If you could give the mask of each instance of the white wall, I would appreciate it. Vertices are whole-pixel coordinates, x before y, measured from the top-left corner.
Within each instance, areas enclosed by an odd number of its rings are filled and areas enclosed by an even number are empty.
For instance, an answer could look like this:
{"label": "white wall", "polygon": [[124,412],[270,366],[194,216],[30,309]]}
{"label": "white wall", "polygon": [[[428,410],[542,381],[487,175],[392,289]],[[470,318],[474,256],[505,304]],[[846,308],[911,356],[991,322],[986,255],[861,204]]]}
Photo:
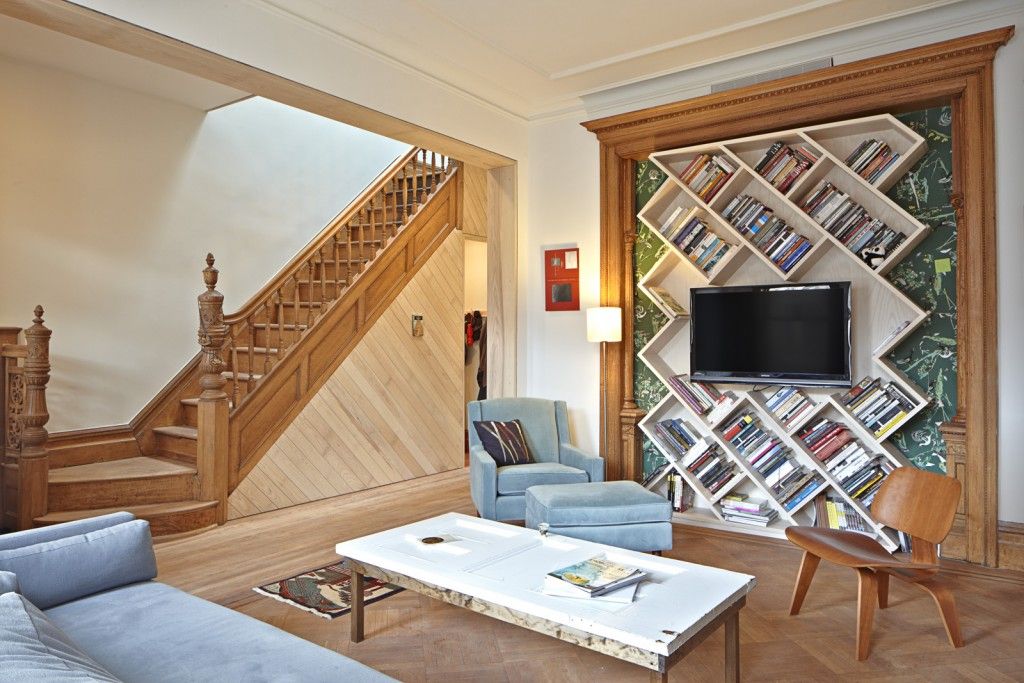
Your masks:
{"label": "white wall", "polygon": [[0,252],[0,320],[2,324],[28,326],[35,303],[45,306],[47,325],[53,329],[50,431],[121,424],[131,419],[196,352],[196,297],[202,289],[201,271],[207,250],[216,255],[228,312],[240,306],[408,146],[265,100],[250,100],[209,113],[56,70],[0,60],[0,111],[5,112],[0,132],[0,224],[4,247]]}

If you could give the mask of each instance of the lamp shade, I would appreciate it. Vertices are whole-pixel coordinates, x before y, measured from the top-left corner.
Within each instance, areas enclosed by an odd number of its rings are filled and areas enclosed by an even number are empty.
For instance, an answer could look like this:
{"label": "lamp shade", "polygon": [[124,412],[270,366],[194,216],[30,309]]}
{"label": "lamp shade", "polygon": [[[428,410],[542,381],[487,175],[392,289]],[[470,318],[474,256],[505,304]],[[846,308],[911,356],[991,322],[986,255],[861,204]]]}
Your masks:
{"label": "lamp shade", "polygon": [[620,342],[622,338],[622,309],[618,307],[595,307],[587,309],[586,313],[587,319],[587,339],[591,342]]}

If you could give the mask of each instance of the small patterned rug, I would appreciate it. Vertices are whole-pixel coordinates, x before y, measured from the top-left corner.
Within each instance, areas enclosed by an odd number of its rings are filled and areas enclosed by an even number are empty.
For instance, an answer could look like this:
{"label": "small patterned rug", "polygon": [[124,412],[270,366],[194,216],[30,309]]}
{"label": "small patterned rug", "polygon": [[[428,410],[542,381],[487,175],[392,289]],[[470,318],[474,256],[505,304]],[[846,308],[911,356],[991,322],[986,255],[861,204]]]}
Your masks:
{"label": "small patterned rug", "polygon": [[[327,566],[305,572],[301,574],[253,588],[255,592],[280,601],[327,619],[333,619],[348,613],[351,608],[350,583],[351,577],[342,560]],[[364,604],[369,604],[390,596],[403,590],[402,588],[373,579],[369,577],[364,577]]]}

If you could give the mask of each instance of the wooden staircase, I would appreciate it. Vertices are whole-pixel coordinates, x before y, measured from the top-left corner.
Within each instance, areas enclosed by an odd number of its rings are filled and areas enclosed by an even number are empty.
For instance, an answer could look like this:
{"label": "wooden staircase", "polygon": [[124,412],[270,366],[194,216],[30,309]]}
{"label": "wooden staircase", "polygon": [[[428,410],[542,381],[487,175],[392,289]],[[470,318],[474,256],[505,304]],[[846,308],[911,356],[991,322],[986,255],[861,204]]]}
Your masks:
{"label": "wooden staircase", "polygon": [[207,289],[199,297],[201,351],[130,424],[130,435],[101,434],[54,450],[46,485],[45,513],[32,516],[34,525],[48,525],[124,509],[150,521],[154,535],[166,536],[194,532],[225,521],[228,495],[355,346],[360,338],[458,223],[461,193],[457,162],[418,147],[398,159],[345,210],[234,315],[223,315],[223,297],[216,289],[219,274],[210,255],[203,273]]}

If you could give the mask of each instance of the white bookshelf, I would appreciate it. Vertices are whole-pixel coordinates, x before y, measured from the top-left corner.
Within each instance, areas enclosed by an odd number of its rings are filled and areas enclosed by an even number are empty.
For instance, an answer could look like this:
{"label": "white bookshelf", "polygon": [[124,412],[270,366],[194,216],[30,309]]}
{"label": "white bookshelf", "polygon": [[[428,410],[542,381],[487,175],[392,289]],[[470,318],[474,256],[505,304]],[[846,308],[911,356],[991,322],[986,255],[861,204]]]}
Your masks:
{"label": "white bookshelf", "polygon": [[[896,541],[859,500],[852,498],[796,435],[804,426],[824,417],[844,424],[867,451],[885,457],[896,467],[909,464],[888,439],[927,405],[931,398],[884,357],[927,318],[927,314],[884,277],[926,237],[929,230],[883,194],[923,156],[927,142],[892,116],[880,115],[654,153],[650,159],[669,176],[637,216],[667,248],[638,286],[670,320],[637,355],[670,392],[638,425],[695,494],[693,508],[674,517],[680,522],[779,537],[790,524],[813,524],[813,499],[826,491],[860,515],[884,545],[894,550]],[[710,286],[820,282],[850,280],[853,314],[851,333],[853,382],[869,375],[896,384],[918,403],[896,426],[878,438],[840,403],[844,389],[806,387],[800,388],[814,406],[794,424],[784,426],[765,404],[771,390],[749,385],[723,384],[716,387],[735,399],[727,415],[714,421],[690,409],[670,383],[668,378],[689,373],[689,318],[669,310],[651,290],[651,286],[667,290],[676,301],[687,307],[690,288]],[[800,200],[825,178],[871,213],[907,237],[875,270],[800,209]],[[789,449],[791,459],[823,477],[823,486],[789,511],[773,495],[761,476],[724,437],[720,427],[740,412],[751,413]],[[740,193],[756,197],[812,245],[802,258],[786,273],[726,220],[720,212]],[[736,466],[736,476],[711,495],[655,432],[655,424],[668,418],[681,418],[694,435],[718,446]],[[681,206],[683,216],[700,218],[718,238],[734,245],[714,269],[705,273],[660,231],[667,220]],[[802,146],[816,161],[783,193],[753,169],[775,141]],[[707,202],[679,180],[679,174],[700,153],[721,155],[738,169]],[[719,501],[732,490],[767,498],[779,515],[767,528],[736,524],[723,519]],[[865,138],[882,140],[901,156],[872,185],[842,162]],[[648,486],[656,489],[665,485],[665,472]],[[903,322],[908,324],[885,344],[879,345]]]}

